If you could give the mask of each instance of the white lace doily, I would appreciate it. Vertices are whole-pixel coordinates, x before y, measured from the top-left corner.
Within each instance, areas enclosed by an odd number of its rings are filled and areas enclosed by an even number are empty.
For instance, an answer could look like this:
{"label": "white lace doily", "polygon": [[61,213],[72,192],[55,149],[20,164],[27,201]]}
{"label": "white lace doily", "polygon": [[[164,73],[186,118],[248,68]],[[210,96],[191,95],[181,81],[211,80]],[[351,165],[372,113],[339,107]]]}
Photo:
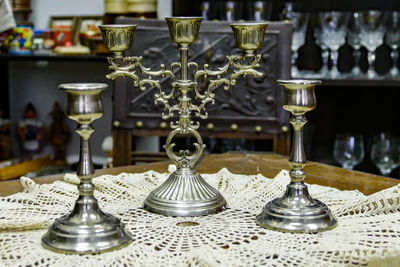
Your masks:
{"label": "white lace doily", "polygon": [[255,222],[255,217],[267,202],[282,195],[289,180],[287,171],[283,171],[273,179],[266,178],[261,175],[237,175],[223,169],[215,174],[203,174],[204,179],[222,193],[228,202],[229,210],[209,216],[180,218],[163,216],[150,213],[140,208],[147,194],[166,179],[168,174],[150,171],[142,174],[129,174],[125,173],[115,176],[105,175],[92,179],[97,189],[95,195],[98,199],[103,210],[121,218],[135,239],[128,247],[108,253],[84,256],[59,254],[43,249],[40,240],[50,222],[71,210],[77,196],[76,177],[68,174],[63,181],[58,181],[51,184],[38,185],[28,178],[21,178],[25,191],[0,199],[0,266],[164,266],[353,266],[364,266],[371,262],[386,258],[398,258],[400,254],[400,187],[396,186],[379,192],[370,196],[365,196],[357,191],[340,191],[334,188],[310,185],[309,190],[312,196],[326,203],[340,222],[333,230],[315,234],[296,234],[276,232],[259,227]]}

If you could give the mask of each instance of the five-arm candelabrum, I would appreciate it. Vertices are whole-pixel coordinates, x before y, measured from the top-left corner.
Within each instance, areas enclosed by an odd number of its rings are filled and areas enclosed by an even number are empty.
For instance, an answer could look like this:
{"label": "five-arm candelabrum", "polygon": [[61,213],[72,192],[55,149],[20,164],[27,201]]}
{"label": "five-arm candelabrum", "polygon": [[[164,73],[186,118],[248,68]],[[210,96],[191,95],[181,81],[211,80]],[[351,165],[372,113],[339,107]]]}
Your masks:
{"label": "five-arm candelabrum", "polygon": [[[226,209],[227,203],[221,194],[206,182],[194,169],[196,162],[200,159],[205,146],[198,131],[199,123],[192,120],[192,116],[203,119],[207,119],[206,104],[215,102],[214,89],[222,85],[226,90],[235,85],[237,77],[249,74],[257,78],[263,74],[257,70],[261,56],[255,52],[262,46],[267,25],[266,23],[235,23],[231,24],[237,46],[243,51],[243,55],[226,55],[227,64],[212,71],[206,63],[201,70],[197,62],[189,62],[188,57],[190,46],[197,38],[202,18],[196,17],[172,17],[166,19],[169,29],[170,37],[178,46],[180,53],[180,62],[171,63],[169,70],[165,64],[161,64],[159,70],[152,70],[142,65],[142,56],[124,56],[124,52],[132,47],[136,25],[100,25],[105,45],[114,55],[108,59],[112,72],[105,77],[112,80],[119,76],[133,78],[133,86],[138,86],[142,91],[151,88],[156,88],[155,103],[164,105],[165,112],[161,115],[164,120],[172,118],[177,114],[179,118],[170,124],[172,130],[169,134],[164,147],[168,156],[177,166],[177,170],[171,174],[165,182],[149,194],[144,203],[144,208],[155,213],[173,216],[195,216],[215,213]],[[173,151],[175,144],[171,141],[176,134],[193,135],[198,142],[193,144],[196,150],[192,153],[187,150],[182,150],[177,153]],[[159,78],[165,78],[170,77],[172,84],[171,90],[167,94],[161,87]],[[201,91],[199,79],[209,79],[209,84],[206,90]],[[177,67],[180,71],[180,79],[176,78],[174,71]],[[193,79],[189,78],[189,69],[194,69]],[[177,98],[179,103],[172,105],[170,100]],[[194,104],[193,100],[200,104]]]}

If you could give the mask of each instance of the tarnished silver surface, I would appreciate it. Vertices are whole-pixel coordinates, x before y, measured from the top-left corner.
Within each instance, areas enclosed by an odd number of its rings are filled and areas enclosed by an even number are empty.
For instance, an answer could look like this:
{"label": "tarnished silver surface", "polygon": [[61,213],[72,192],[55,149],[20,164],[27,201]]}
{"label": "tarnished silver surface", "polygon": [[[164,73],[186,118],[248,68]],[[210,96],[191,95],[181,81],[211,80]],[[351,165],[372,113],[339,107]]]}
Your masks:
{"label": "tarnished silver surface", "polygon": [[305,175],[304,168],[306,161],[303,142],[303,128],[307,121],[305,117],[305,113],[312,110],[316,107],[316,100],[314,90],[315,86],[322,83],[317,80],[312,81],[306,80],[277,80],[279,84],[284,86],[284,93],[282,101],[282,107],[292,113],[290,121],[294,129],[291,151],[288,164],[292,167],[289,173],[291,181],[282,197],[273,200],[264,207],[262,213],[256,217],[256,221],[260,226],[280,231],[295,232],[317,232],[331,229],[337,225],[337,220],[335,219],[326,205],[320,201],[312,198],[309,193],[307,187],[304,183]]}
{"label": "tarnished silver surface", "polygon": [[131,237],[129,233],[119,219],[109,214],[102,212],[98,205],[97,199],[93,195],[95,187],[91,181],[95,172],[92,161],[90,146],[90,137],[94,130],[91,124],[95,120],[101,117],[103,112],[100,94],[107,86],[106,84],[81,83],[77,84],[63,84],[58,87],[66,91],[67,95],[66,116],[78,122],[78,127],[76,131],[79,135],[81,140],[80,151],[80,157],[78,165],[77,174],[81,181],[78,186],[79,196],[71,213],[56,220],[49,228],[47,232],[42,238],[42,245],[46,248],[57,252],[82,254],[104,252],[122,247],[130,243]]}
{"label": "tarnished silver surface", "polygon": [[[180,55],[180,62],[173,62],[168,68],[165,64],[160,64],[160,69],[155,71],[142,65],[143,57],[126,57],[121,54],[121,50],[113,47],[109,37],[123,35],[129,30],[133,35],[134,25],[127,25],[123,28],[110,25],[104,25],[100,28],[103,33],[104,42],[114,55],[108,59],[112,72],[105,77],[113,79],[119,76],[132,78],[134,86],[138,86],[142,91],[151,88],[158,88],[155,97],[155,103],[164,105],[163,119],[170,119],[178,115],[178,119],[170,124],[172,129],[164,146],[168,156],[177,165],[177,170],[160,186],[147,197],[144,203],[144,208],[155,213],[173,216],[194,216],[210,214],[226,209],[226,202],[222,195],[203,180],[194,169],[195,164],[199,161],[205,147],[198,131],[199,123],[192,120],[193,117],[205,119],[209,116],[206,110],[206,105],[215,101],[214,89],[222,84],[226,90],[236,84],[236,79],[241,76],[250,75],[258,78],[263,74],[257,70],[261,56],[255,52],[263,45],[266,23],[247,23],[233,24],[232,28],[237,45],[243,51],[242,55],[225,56],[227,63],[216,70],[211,70],[207,63],[201,69],[196,62],[189,62],[189,55],[190,45],[197,40],[202,17],[171,17],[166,19],[168,26],[171,40],[177,44]],[[175,145],[172,140],[175,135],[193,135],[197,141],[193,145],[196,151],[182,150],[177,152],[173,150]],[[171,90],[162,90],[160,80],[166,77],[170,78],[172,86]],[[209,80],[208,87],[201,88],[204,80]],[[127,41],[125,46],[120,45],[117,47],[125,47],[127,51],[131,45]],[[175,69],[180,69],[180,76],[177,80]],[[112,30],[112,35],[106,34]],[[189,74],[189,69],[193,71]],[[193,77],[189,77],[192,72]]]}

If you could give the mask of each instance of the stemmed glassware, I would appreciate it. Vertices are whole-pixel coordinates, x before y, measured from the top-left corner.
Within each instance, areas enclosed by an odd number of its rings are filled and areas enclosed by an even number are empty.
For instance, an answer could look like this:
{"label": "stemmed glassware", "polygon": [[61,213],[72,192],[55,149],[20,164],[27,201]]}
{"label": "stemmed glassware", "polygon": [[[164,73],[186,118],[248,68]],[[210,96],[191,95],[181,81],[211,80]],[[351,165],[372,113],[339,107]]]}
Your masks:
{"label": "stemmed glassware", "polygon": [[364,159],[365,153],[364,143],[362,135],[350,134],[337,134],[334,145],[334,152],[333,152],[335,160],[340,163],[343,168],[348,169],[352,169]]}
{"label": "stemmed glassware", "polygon": [[330,55],[329,50],[325,43],[322,35],[323,31],[321,21],[319,17],[318,16],[317,23],[314,28],[314,37],[316,45],[318,45],[321,49],[322,65],[317,75],[315,76],[320,77],[327,77],[329,74],[329,67],[328,67]]}
{"label": "stemmed glassware", "polygon": [[321,34],[322,42],[330,49],[331,53],[331,57],[332,65],[330,73],[330,78],[336,78],[341,75],[337,67],[339,51],[338,51],[341,46],[345,44],[345,40],[347,28],[346,25],[349,17],[349,13],[345,12],[332,11],[330,12],[323,12],[319,13],[319,20],[321,27]]}
{"label": "stemmed glassware", "polygon": [[271,19],[271,17],[273,2],[271,1],[250,1],[247,3],[248,17],[250,21],[267,21]]}
{"label": "stemmed glassware", "polygon": [[353,12],[349,18],[348,28],[347,41],[350,46],[354,49],[353,55],[354,59],[354,64],[350,74],[351,74],[352,77],[358,77],[362,74],[361,70],[359,66],[360,62],[360,58],[361,50],[360,52],[361,44],[361,34],[362,18],[362,14],[359,12]]}
{"label": "stemmed glassware", "polygon": [[400,145],[399,138],[396,138],[386,133],[380,133],[379,135],[374,137],[372,142],[371,153],[371,159],[373,163],[377,166],[383,176],[389,176],[393,169],[397,168],[400,164]]}
{"label": "stemmed glassware", "polygon": [[383,14],[381,11],[373,10],[366,11],[361,11],[362,16],[361,39],[361,43],[368,51],[368,68],[367,75],[369,79],[376,79],[378,76],[374,68],[375,59],[376,57],[375,52],[377,48],[383,44],[384,31],[383,22]]}
{"label": "stemmed glassware", "polygon": [[299,48],[304,45],[305,41],[307,27],[309,19],[310,14],[301,12],[288,12],[285,17],[292,22],[293,26],[292,46],[291,47],[292,52],[291,69],[291,77],[300,77],[301,73],[297,67],[298,53]]}
{"label": "stemmed glassware", "polygon": [[399,54],[398,49],[399,49],[400,41],[400,12],[394,11],[390,11],[392,12],[386,12],[385,15],[385,25],[386,33],[385,42],[391,49],[392,68],[390,69],[389,73],[388,73],[390,77],[396,77],[400,74],[398,69],[397,66]]}

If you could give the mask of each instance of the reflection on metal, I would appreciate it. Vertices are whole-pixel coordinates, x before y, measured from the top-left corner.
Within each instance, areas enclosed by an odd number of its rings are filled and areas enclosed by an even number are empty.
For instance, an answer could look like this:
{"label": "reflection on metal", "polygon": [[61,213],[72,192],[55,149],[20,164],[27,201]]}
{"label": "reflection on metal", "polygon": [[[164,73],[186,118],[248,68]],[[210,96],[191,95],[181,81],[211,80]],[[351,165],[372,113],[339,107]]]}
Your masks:
{"label": "reflection on metal", "polygon": [[[160,186],[150,193],[144,203],[144,208],[156,213],[174,216],[194,216],[210,214],[226,209],[226,201],[218,191],[205,182],[201,176],[194,170],[194,166],[201,156],[205,147],[198,131],[200,124],[192,120],[193,116],[203,119],[207,119],[206,104],[215,102],[214,89],[222,85],[225,91],[236,84],[236,80],[241,76],[251,75],[255,77],[261,77],[262,73],[256,70],[262,57],[255,52],[263,45],[266,23],[241,23],[231,24],[237,46],[243,51],[243,55],[234,55],[224,56],[227,63],[216,70],[211,70],[206,63],[201,69],[196,62],[189,62],[188,53],[191,45],[197,38],[202,18],[196,17],[172,17],[166,19],[168,25],[171,40],[177,44],[180,55],[180,61],[172,63],[168,69],[165,64],[161,64],[159,70],[152,70],[142,64],[143,57],[126,57],[122,54],[131,47],[135,25],[128,25],[122,30],[121,26],[107,25],[100,26],[105,44],[115,55],[108,59],[112,72],[105,77],[112,79],[119,77],[129,77],[133,79],[134,86],[138,86],[143,91],[150,88],[156,88],[155,102],[164,105],[163,119],[168,120],[178,115],[178,121],[172,121],[170,125],[172,129],[164,146],[168,156],[177,165],[177,170]],[[175,135],[193,135],[197,141],[193,144],[195,151],[181,150],[177,153],[173,151],[175,144],[171,142]],[[132,36],[125,45],[120,44],[116,48],[107,37],[120,35]],[[168,91],[162,90],[160,80],[165,78],[170,78],[172,88]],[[207,88],[202,88],[204,79],[209,81]],[[181,76],[177,80],[175,69],[179,70]],[[131,31],[131,35],[127,35],[125,31]],[[193,72],[193,77],[189,78],[189,74]]]}
{"label": "reflection on metal", "polygon": [[331,229],[337,225],[337,220],[335,219],[326,205],[318,200],[312,198],[309,193],[307,187],[304,183],[305,176],[304,168],[306,161],[304,150],[303,137],[303,128],[307,121],[305,117],[305,113],[312,110],[316,107],[316,100],[314,90],[315,86],[321,84],[321,81],[305,80],[279,80],[278,83],[284,86],[284,93],[282,101],[283,108],[292,114],[290,121],[294,130],[292,144],[292,148],[289,159],[289,164],[291,168],[289,173],[291,181],[282,197],[273,200],[266,205],[261,214],[257,216],[256,221],[260,226],[280,231],[297,232],[317,232]]}
{"label": "reflection on metal", "polygon": [[127,245],[131,242],[131,236],[119,219],[109,214],[102,212],[98,205],[97,199],[93,195],[95,187],[91,181],[95,172],[92,161],[90,146],[90,138],[94,130],[92,126],[92,122],[101,117],[103,112],[100,94],[107,86],[106,84],[82,83],[77,84],[63,84],[58,87],[67,92],[67,99],[66,114],[68,118],[74,120],[78,123],[78,127],[76,131],[79,135],[81,140],[80,153],[77,174],[81,181],[78,186],[79,196],[71,213],[55,220],[42,239],[42,243],[45,248],[58,252],[65,253],[72,253],[81,254],[103,252],[120,248]]}

